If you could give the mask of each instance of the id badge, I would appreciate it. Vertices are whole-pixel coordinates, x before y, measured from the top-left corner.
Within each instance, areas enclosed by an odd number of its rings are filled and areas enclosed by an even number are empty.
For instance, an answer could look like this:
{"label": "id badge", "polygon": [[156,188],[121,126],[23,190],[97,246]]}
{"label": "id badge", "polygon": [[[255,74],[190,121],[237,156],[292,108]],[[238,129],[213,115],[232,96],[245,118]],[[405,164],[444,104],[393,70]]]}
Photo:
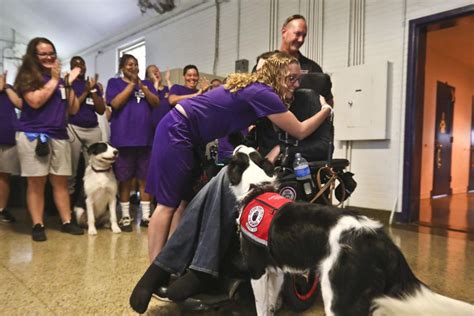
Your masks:
{"label": "id badge", "polygon": [[59,90],[60,88],[60,91],[62,100],[66,100],[66,91],[64,87],[65,86],[60,86]]}
{"label": "id badge", "polygon": [[94,102],[92,98],[88,97],[87,99],[86,97],[86,104],[89,105],[94,105]]}

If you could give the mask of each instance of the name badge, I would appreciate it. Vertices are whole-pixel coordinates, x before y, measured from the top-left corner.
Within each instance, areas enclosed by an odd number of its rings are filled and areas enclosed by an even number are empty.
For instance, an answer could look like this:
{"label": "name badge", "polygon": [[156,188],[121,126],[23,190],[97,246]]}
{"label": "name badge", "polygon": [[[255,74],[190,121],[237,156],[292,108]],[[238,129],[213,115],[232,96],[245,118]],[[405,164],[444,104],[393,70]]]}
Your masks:
{"label": "name badge", "polygon": [[86,104],[90,105],[94,105],[94,103],[93,98],[88,97],[87,99],[86,97]]}
{"label": "name badge", "polygon": [[141,90],[137,90],[139,91],[135,91],[135,97],[137,101],[137,103],[140,103],[141,99],[145,97],[145,95],[143,91]]}
{"label": "name badge", "polygon": [[66,91],[64,87],[64,86],[61,85],[59,89],[61,94],[61,98],[62,100],[66,100]]}
{"label": "name badge", "polygon": [[303,74],[307,74],[310,72],[308,70],[304,70],[302,68],[300,73]]}

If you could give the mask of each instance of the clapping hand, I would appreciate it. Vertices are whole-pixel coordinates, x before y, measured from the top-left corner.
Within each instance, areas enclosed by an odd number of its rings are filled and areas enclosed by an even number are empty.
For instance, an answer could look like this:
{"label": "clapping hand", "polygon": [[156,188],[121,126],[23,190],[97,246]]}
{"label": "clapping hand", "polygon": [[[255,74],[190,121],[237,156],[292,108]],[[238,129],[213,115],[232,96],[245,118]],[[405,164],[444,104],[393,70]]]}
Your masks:
{"label": "clapping hand", "polygon": [[61,71],[61,65],[59,60],[57,58],[54,63],[54,67],[51,70],[51,75],[52,79],[58,80],[59,82]]}
{"label": "clapping hand", "polygon": [[96,80],[97,75],[94,77],[88,77],[87,80],[86,89],[89,90],[94,89],[95,85],[96,87],[97,80],[97,78]]}
{"label": "clapping hand", "polygon": [[209,81],[208,80],[205,76],[204,76],[200,78],[199,83],[200,89],[202,92],[206,92],[209,89],[210,85]]}

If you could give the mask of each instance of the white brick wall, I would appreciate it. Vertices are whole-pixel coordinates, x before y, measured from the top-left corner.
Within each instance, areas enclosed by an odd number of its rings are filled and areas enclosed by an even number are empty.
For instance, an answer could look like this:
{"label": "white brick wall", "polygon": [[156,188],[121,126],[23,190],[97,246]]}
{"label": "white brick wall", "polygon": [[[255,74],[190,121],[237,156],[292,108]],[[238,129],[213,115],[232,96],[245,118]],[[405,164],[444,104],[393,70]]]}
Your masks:
{"label": "white brick wall", "polygon": [[[389,80],[388,123],[389,139],[384,141],[361,141],[352,143],[352,169],[359,184],[357,191],[351,199],[350,205],[382,209],[391,209],[401,194],[405,110],[406,62],[408,27],[409,20],[472,4],[474,0],[384,0],[366,0],[365,25],[364,59],[366,63],[375,60],[389,60],[392,64]],[[147,57],[150,63],[155,63],[162,68],[168,66],[172,68],[181,67],[189,63],[194,63],[204,72],[212,72],[214,57],[215,15],[216,11],[212,0],[194,9],[192,14],[186,13],[135,35],[124,39],[123,44],[139,36],[145,36],[147,43]],[[217,66],[217,74],[223,76],[234,71],[234,63],[237,58],[247,58],[252,66],[257,55],[269,49],[270,19],[270,0],[241,0],[240,23],[240,40],[238,44],[238,0],[230,0],[221,2],[219,59]],[[330,74],[348,66],[348,49],[350,0],[324,0],[323,46],[321,67]],[[121,42],[107,48],[97,59],[99,72],[103,82],[116,72],[115,49]],[[289,14],[300,13],[304,14],[310,0],[276,0],[279,25]],[[337,143],[335,156],[340,157],[345,155],[345,144]],[[90,71],[94,57],[86,56]],[[337,95],[335,97],[337,110]]]}

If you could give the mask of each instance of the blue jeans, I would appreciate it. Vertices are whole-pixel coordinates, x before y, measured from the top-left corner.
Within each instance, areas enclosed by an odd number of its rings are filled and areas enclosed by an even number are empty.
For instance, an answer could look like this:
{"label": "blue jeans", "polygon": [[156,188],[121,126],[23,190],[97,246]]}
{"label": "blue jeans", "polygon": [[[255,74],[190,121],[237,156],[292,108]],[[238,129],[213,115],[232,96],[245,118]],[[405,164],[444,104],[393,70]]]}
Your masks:
{"label": "blue jeans", "polygon": [[227,249],[235,231],[237,213],[235,196],[231,191],[227,173],[227,167],[225,167],[204,186],[192,200],[186,208],[180,223],[176,230],[160,253],[155,259],[154,263],[168,272],[180,274],[188,267],[195,270],[218,276],[219,272],[219,264]]}

